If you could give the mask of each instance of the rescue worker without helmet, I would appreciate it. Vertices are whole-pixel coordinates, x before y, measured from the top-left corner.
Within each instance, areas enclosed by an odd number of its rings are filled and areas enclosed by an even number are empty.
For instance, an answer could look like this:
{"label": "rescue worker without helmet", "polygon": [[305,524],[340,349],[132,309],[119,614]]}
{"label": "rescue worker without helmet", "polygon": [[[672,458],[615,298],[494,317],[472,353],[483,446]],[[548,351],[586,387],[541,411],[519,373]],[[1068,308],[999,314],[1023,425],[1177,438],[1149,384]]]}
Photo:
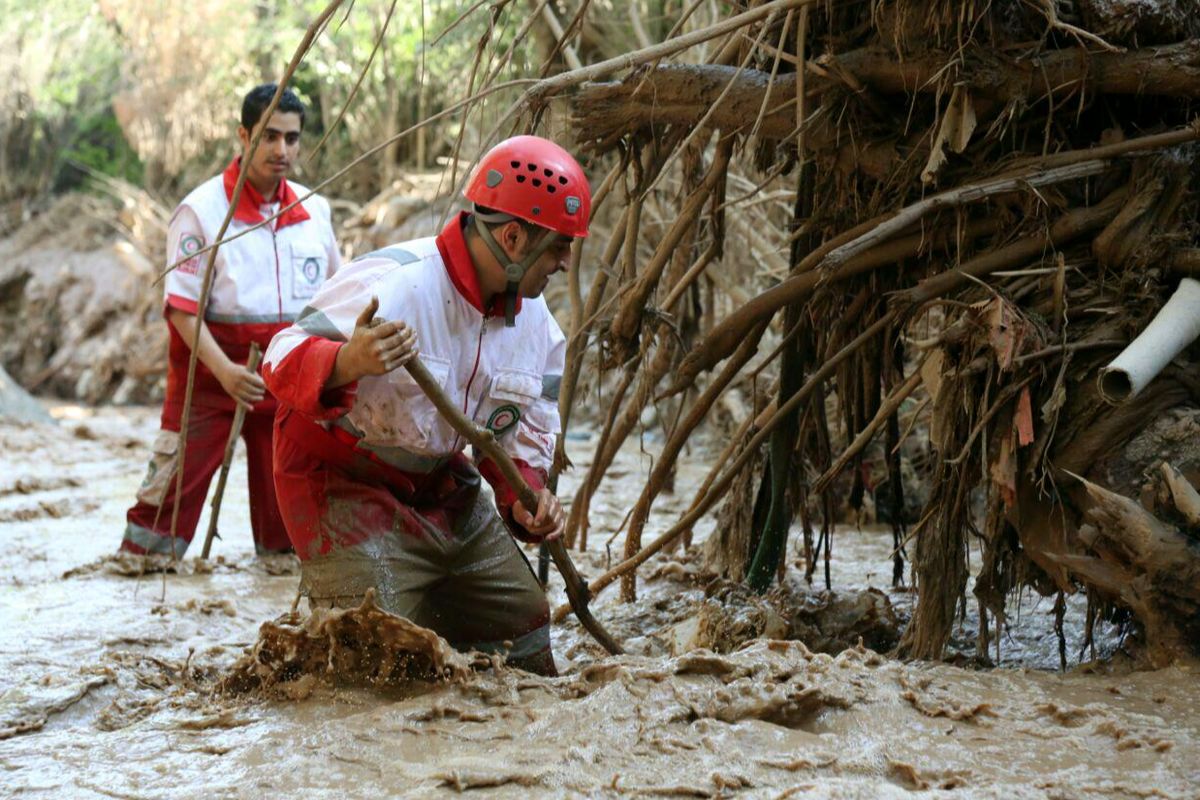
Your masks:
{"label": "rescue worker without helmet", "polygon": [[[174,551],[181,557],[194,535],[211,478],[221,463],[237,404],[248,408],[242,432],[248,459],[251,528],[258,553],[290,550],[274,489],[272,432],[275,402],[259,375],[244,368],[252,341],[266,347],[274,334],[291,324],[299,311],[340,263],[327,201],[315,195],[284,212],[277,220],[220,246],[214,264],[215,276],[203,321],[196,316],[207,255],[199,252],[213,241],[228,211],[242,161],[238,156],[227,168],[192,191],[175,210],[168,229],[166,263],[183,262],[165,277],[165,315],[169,323],[168,376],[160,429],[136,504],[129,510],[121,551],[154,554],[170,554],[180,427],[191,343],[200,325],[199,350]],[[256,131],[264,129],[259,145],[247,164],[247,178],[226,237],[238,234],[295,202],[307,189],[286,180],[298,156],[305,107],[291,90],[285,90],[273,115],[263,118],[277,87],[267,83],[250,91],[243,100],[237,136],[244,153]]]}
{"label": "rescue worker without helmet", "polygon": [[[264,378],[280,402],[276,425],[275,479],[288,532],[302,563],[301,589],[314,607],[355,606],[372,587],[381,607],[438,632],[458,648],[507,653],[509,663],[548,675],[556,672],[549,641],[549,606],[531,568],[509,533],[530,542],[561,535],[565,518],[559,501],[545,488],[559,426],[557,400],[567,342],[541,296],[552,274],[565,269],[572,239],[587,235],[591,193],[582,170],[568,153],[545,139],[525,135],[502,142],[484,156],[463,193],[473,208],[454,217],[439,235],[397,244],[355,260],[325,285],[291,327],[275,336],[265,357]],[[537,509],[524,509],[494,463],[464,453],[465,444],[401,366],[417,354],[448,396],[480,425],[491,430],[539,497]],[[494,505],[481,491],[481,476],[494,488]]]}

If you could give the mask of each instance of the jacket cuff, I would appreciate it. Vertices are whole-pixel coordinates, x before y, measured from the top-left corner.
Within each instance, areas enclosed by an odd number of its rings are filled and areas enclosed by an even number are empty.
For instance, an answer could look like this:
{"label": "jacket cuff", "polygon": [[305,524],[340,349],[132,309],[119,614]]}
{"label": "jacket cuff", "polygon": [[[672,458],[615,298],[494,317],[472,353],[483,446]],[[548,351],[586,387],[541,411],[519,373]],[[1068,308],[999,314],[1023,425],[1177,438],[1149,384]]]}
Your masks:
{"label": "jacket cuff", "polygon": [[357,381],[336,388],[326,389],[325,384],[332,373],[339,349],[346,344],[317,337],[310,337],[284,358],[280,364],[263,369],[264,379],[272,393],[283,403],[318,420],[332,420],[343,416],[352,409],[356,395]]}
{"label": "jacket cuff", "polygon": [[[513,520],[512,510],[518,498],[516,490],[508,483],[499,467],[489,458],[485,458],[477,465],[481,474],[493,488],[496,500],[497,510],[512,534],[519,540],[529,543],[541,542],[541,537],[531,534]],[[530,488],[537,492],[546,486],[548,477],[545,471],[532,466],[520,459],[513,459],[516,467]],[[537,509],[527,509],[533,514]]]}

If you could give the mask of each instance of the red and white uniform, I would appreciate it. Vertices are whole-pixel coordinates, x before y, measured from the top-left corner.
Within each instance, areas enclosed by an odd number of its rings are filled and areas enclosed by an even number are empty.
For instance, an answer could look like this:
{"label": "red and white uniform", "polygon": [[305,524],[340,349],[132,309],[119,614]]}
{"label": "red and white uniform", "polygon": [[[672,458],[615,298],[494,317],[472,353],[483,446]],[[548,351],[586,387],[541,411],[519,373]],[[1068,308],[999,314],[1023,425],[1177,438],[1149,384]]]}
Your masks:
{"label": "red and white uniform", "polygon": [[[246,363],[252,341],[265,349],[275,334],[290,325],[340,264],[327,201],[315,194],[270,223],[220,245],[213,267],[215,272],[203,319],[224,353],[235,363]],[[170,552],[170,526],[175,500],[173,475],[186,385],[190,346],[173,326],[169,325],[170,336],[167,385],[159,434],[146,481],[138,495],[139,501],[128,513],[122,549],[136,552]],[[167,239],[167,265],[183,262],[165,278],[165,306],[196,314],[208,255],[198,251],[216,240],[237,180],[240,159],[235,159],[223,173],[201,184],[180,203],[171,219]],[[175,548],[182,555],[193,535],[211,477],[220,464],[236,404],[209,369],[197,361],[183,488]],[[271,431],[276,402],[270,391],[246,418],[243,433],[248,452],[251,512],[255,540],[260,549],[276,550],[288,547],[273,488]],[[309,192],[305,187],[282,180],[275,197],[267,201],[247,182],[224,238],[235,237]]]}
{"label": "red and white uniform", "polygon": [[[215,273],[204,319],[217,342],[234,362],[246,363],[251,341],[265,348],[276,333],[291,324],[341,262],[331,225],[329,204],[316,194],[270,223],[220,246],[214,266]],[[168,265],[187,258],[165,278],[165,305],[195,315],[209,253],[186,258],[216,240],[237,180],[239,159],[231,163],[224,173],[201,184],[184,199],[172,216],[167,239]],[[224,238],[231,239],[309,192],[305,187],[282,181],[276,198],[267,203],[249,183],[243,186],[240,202]],[[172,325],[167,403],[182,402],[189,348]],[[233,410],[235,404],[204,365],[198,364],[194,396],[197,404]],[[274,410],[274,401],[269,396],[256,410]]]}
{"label": "red and white uniform", "polygon": [[[351,337],[356,319],[374,295],[380,302],[378,318],[405,322],[416,331],[420,359],[465,414],[494,433],[501,446],[511,454],[533,489],[545,486],[559,427],[557,401],[566,347],[565,338],[542,298],[523,300],[514,327],[504,327],[503,298],[485,310],[463,233],[465,214],[452,220],[439,236],[396,245],[350,263],[320,291],[295,324],[274,337],[264,361],[264,379],[280,401],[276,435],[277,483],[293,543],[302,560],[323,554],[336,547],[356,544],[376,533],[356,525],[321,533],[320,518],[329,516],[329,503],[337,501],[286,480],[291,452],[320,453],[330,462],[352,452],[382,466],[393,482],[409,482],[399,494],[418,492],[460,458],[465,444],[403,368],[330,391],[323,391],[340,347]],[[493,486],[501,512],[506,515],[516,497],[493,464],[485,460],[477,467]],[[306,474],[311,464],[297,465]]]}

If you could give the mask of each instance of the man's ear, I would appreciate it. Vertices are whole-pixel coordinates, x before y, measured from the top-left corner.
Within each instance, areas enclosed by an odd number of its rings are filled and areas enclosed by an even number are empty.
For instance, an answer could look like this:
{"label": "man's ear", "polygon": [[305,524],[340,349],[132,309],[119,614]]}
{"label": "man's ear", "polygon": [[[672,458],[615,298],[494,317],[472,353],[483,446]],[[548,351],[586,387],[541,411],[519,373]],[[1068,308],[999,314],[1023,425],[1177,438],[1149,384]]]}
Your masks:
{"label": "man's ear", "polygon": [[250,131],[240,124],[237,129],[237,136],[243,152],[243,154],[248,147],[251,139]]}
{"label": "man's ear", "polygon": [[503,225],[500,230],[500,242],[510,257],[515,257],[521,253],[524,245],[525,233],[524,229],[519,222],[515,220],[511,220]]}

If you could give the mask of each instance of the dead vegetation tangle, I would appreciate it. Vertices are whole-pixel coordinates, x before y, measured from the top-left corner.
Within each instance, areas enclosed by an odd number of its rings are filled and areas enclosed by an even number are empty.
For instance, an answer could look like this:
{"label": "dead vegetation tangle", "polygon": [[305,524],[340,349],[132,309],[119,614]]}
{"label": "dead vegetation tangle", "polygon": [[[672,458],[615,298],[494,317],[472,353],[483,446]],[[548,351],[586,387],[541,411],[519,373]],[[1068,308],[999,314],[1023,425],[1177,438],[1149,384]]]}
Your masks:
{"label": "dead vegetation tangle", "polygon": [[[568,415],[593,364],[608,373],[599,441],[568,521],[571,542],[587,546],[590,506],[622,441],[641,430],[648,407],[656,407],[666,442],[625,525],[625,561],[591,583],[594,592],[621,578],[626,599],[636,596],[636,566],[684,536],[730,492],[718,561],[724,571],[763,591],[778,572],[791,523],[798,517],[809,579],[829,561],[838,508],[861,509],[872,495],[877,515],[894,527],[894,581],[902,582],[909,553],[919,601],[899,649],[909,656],[940,659],[968,589],[968,547],[981,549],[974,590],[982,609],[977,645],[983,655],[1005,619],[1006,600],[1025,586],[1052,597],[1087,592],[1090,621],[1132,612],[1142,631],[1145,656],[1158,663],[1195,647],[1200,595],[1198,547],[1177,492],[1163,490],[1148,509],[1099,487],[1130,441],[1164,411],[1196,403],[1196,373],[1177,362],[1134,399],[1115,407],[1100,402],[1096,373],[1138,333],[1197,262],[1200,64],[1196,3],[970,2],[887,0],[853,4],[792,0],[733,6],[719,35],[671,60],[631,57],[616,81],[583,83],[569,97],[579,146],[614,165],[600,189],[613,230],[583,258],[597,262],[589,287],[572,273],[570,347],[561,403]],[[667,487],[688,438],[732,395],[741,398],[732,438],[686,513],[650,544],[641,539],[655,500]],[[914,429],[928,432],[923,469],[930,495],[914,514],[901,456]],[[530,92],[533,126],[549,95]],[[671,33],[679,41],[702,24],[694,20]]]}

